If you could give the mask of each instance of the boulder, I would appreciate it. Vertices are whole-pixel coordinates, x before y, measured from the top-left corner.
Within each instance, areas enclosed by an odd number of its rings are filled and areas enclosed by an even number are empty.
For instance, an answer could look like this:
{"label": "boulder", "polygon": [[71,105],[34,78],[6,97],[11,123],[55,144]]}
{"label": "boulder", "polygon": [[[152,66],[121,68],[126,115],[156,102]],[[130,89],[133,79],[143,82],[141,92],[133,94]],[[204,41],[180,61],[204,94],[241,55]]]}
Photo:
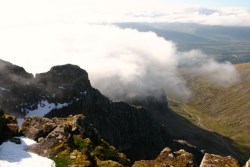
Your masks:
{"label": "boulder", "polygon": [[162,166],[166,167],[170,166],[177,167],[194,167],[197,165],[194,163],[194,159],[192,154],[187,152],[186,151],[181,149],[181,150],[173,152],[169,148],[165,148],[159,155],[155,160],[148,160],[136,161],[133,166],[134,167],[154,167],[152,166],[158,167]]}
{"label": "boulder", "polygon": [[230,156],[225,157],[218,155],[217,155],[206,153],[200,165],[200,167],[208,167],[212,166],[219,167],[226,167],[224,166],[231,167],[238,167],[240,166],[237,160]]}
{"label": "boulder", "polygon": [[22,125],[21,132],[27,137],[34,140],[38,141],[39,138],[43,138],[45,137],[57,127],[56,123],[51,120],[47,118],[43,118],[34,116],[35,117],[30,117],[25,120]]}

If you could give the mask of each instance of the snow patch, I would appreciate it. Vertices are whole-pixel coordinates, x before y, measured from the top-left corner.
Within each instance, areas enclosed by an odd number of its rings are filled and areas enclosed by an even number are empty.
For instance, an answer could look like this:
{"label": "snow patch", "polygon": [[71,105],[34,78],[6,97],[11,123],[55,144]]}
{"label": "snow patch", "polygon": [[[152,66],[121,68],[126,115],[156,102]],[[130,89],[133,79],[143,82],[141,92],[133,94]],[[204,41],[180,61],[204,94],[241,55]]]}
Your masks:
{"label": "snow patch", "polygon": [[60,109],[69,105],[69,103],[58,103],[57,105],[54,103],[50,103],[46,100],[43,100],[37,105],[37,109],[33,110],[28,110],[27,112],[29,113],[24,117],[35,116],[40,116],[42,117],[54,109]]}
{"label": "snow patch", "polygon": [[21,110],[22,112],[26,111],[27,113],[25,117],[25,118],[17,118],[17,120],[19,128],[21,128],[22,124],[24,121],[24,119],[31,116],[38,116],[42,117],[44,116],[54,109],[60,109],[67,106],[72,103],[60,103],[54,104],[56,103],[50,103],[46,100],[42,100],[42,102],[41,100],[37,106],[37,109],[33,110],[26,110],[22,108]]}
{"label": "snow patch", "polygon": [[43,157],[40,156],[36,154],[32,153],[26,151],[30,146],[36,144],[36,142],[30,139],[24,137],[20,137],[21,141],[21,144],[16,144],[9,141],[2,143],[2,145],[0,145],[0,166],[3,167],[35,167],[33,166],[40,167],[55,167],[55,163],[53,160]]}
{"label": "snow patch", "polygon": [[1,87],[0,86],[0,90],[3,91],[9,91],[11,90]]}
{"label": "snow patch", "polygon": [[79,92],[83,95],[86,95],[87,93],[87,91],[83,91],[85,92]]}
{"label": "snow patch", "polygon": [[22,125],[24,121],[24,118],[17,118],[17,123],[19,128],[21,128]]}
{"label": "snow patch", "polygon": [[58,86],[59,89],[66,89],[62,86]]}

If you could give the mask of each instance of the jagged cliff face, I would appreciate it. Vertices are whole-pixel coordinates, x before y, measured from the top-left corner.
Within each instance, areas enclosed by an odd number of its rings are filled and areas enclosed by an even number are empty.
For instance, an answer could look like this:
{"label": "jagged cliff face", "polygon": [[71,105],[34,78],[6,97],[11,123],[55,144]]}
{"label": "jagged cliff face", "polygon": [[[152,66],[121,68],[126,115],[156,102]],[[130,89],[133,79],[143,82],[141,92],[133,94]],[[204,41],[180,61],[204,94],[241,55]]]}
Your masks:
{"label": "jagged cliff face", "polygon": [[[153,120],[152,115],[146,108],[140,107],[137,108],[123,102],[113,102],[101,94],[98,90],[91,87],[87,72],[77,66],[71,65],[56,66],[46,73],[38,74],[34,77],[26,72],[24,69],[6,62],[2,61],[3,66],[1,74],[7,75],[9,80],[1,81],[2,92],[0,97],[1,107],[7,113],[12,114],[18,117],[26,117],[36,115],[50,117],[64,117],[76,114],[84,114],[89,122],[93,124],[98,129],[101,136],[110,143],[117,147],[121,151],[127,154],[132,160],[139,159],[146,159],[154,157],[167,145],[171,144],[171,138],[168,134],[165,129],[160,126],[157,122]],[[8,70],[11,69],[18,69],[16,70]]]}
{"label": "jagged cliff face", "polygon": [[57,105],[58,104],[66,104],[72,103],[76,101],[81,97],[85,90],[91,88],[90,82],[88,79],[88,73],[77,66],[71,65],[58,66],[54,67],[47,73],[37,74],[35,79],[32,74],[27,73],[23,68],[16,66],[4,61],[0,60],[1,69],[0,72],[0,107],[7,113],[12,114],[18,117],[23,117],[31,111],[36,110],[40,105],[45,105],[48,103]]}
{"label": "jagged cliff face", "polygon": [[[149,96],[131,99],[127,99],[128,103],[122,102],[113,102],[103,95],[96,89],[91,87],[87,72],[75,65],[70,65],[56,66],[46,73],[38,74],[34,77],[22,68],[11,64],[7,62],[1,61],[0,82],[0,107],[7,113],[15,115],[18,118],[23,118],[34,115],[43,116],[50,118],[57,117],[66,117],[70,115],[83,114],[86,120],[98,129],[100,136],[119,150],[127,155],[132,161],[143,159],[154,159],[164,147],[169,146],[175,151],[183,148],[194,154],[194,161],[199,164],[202,160],[203,154],[200,150],[205,147],[207,151],[213,152],[215,150],[219,151],[215,153],[228,154],[218,141],[214,141],[212,137],[207,140],[207,136],[212,136],[212,132],[200,129],[175,114],[169,110],[167,100],[164,94],[160,97]],[[183,139],[193,144],[198,145],[198,148],[179,141],[174,141],[174,139]],[[207,146],[208,142],[212,146]]]}

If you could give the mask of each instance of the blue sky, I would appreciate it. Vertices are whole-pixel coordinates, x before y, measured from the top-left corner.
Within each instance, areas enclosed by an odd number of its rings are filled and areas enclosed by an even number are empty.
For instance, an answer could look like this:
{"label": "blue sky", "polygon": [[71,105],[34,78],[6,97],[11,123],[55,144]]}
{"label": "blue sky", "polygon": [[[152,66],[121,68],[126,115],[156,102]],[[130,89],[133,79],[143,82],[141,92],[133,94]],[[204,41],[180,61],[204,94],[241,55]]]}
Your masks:
{"label": "blue sky", "polygon": [[[186,5],[195,5],[207,7],[245,7],[250,8],[250,0],[176,0],[173,2]],[[161,0],[164,2],[170,3],[166,0]]]}

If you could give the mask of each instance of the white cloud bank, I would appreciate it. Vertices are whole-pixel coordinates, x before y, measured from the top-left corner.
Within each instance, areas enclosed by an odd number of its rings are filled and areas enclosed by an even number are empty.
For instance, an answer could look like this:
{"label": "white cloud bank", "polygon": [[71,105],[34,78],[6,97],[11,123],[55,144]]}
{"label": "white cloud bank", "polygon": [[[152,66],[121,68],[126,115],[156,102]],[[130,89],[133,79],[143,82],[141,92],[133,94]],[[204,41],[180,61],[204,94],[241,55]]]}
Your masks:
{"label": "white cloud bank", "polygon": [[135,30],[127,29],[121,29],[117,27],[109,25],[91,24],[92,23],[98,23],[130,21],[175,22],[194,22],[210,24],[241,25],[250,25],[250,10],[240,8],[216,9],[212,10],[198,7],[192,8],[187,8],[181,7],[175,8],[173,4],[167,4],[163,1],[142,0],[134,1],[109,0],[105,1],[91,0],[77,0],[73,1],[59,0],[45,0],[41,1],[33,0],[24,0],[22,1],[12,0],[0,2],[0,58],[24,67],[28,72],[37,73],[47,71],[51,66],[68,63],[77,64],[89,72],[92,83],[103,92],[111,97],[115,98],[125,96],[133,96],[138,94],[145,95],[157,92],[162,88],[169,95],[184,100],[188,99],[191,94],[190,90],[186,87],[185,81],[178,72],[179,66],[184,66],[192,62],[198,62],[198,65],[187,69],[191,71],[199,71],[199,75],[209,76],[209,80],[222,85],[229,85],[237,81],[237,73],[231,64],[227,63],[222,64],[210,59],[201,52],[193,51],[185,53],[181,53],[176,50],[175,44],[157,36],[151,32],[139,32]]}
{"label": "white cloud bank", "polygon": [[233,7],[215,8],[211,9],[200,6],[185,6],[189,3],[184,0],[183,4],[172,2],[174,1],[160,0],[107,0],[103,1],[99,0],[76,0],[72,1],[64,0],[19,0],[0,1],[0,27],[18,26],[23,25],[45,24],[57,22],[67,22],[71,23],[74,22],[103,23],[132,21],[137,22],[190,22],[203,24],[230,25],[241,25],[243,26],[250,25],[250,10],[246,8]]}
{"label": "white cloud bank", "polygon": [[178,72],[180,66],[187,66],[193,62],[192,68],[187,69],[191,71],[199,71],[199,75],[208,76],[210,81],[222,85],[229,85],[237,81],[237,73],[232,65],[228,63],[218,63],[210,59],[206,55],[199,51],[183,52],[177,52],[175,44],[162,38],[151,32],[140,32],[130,29],[121,29],[117,27],[109,25],[69,24],[56,23],[51,25],[35,26],[29,26],[21,28],[16,28],[6,29],[0,32],[0,36],[4,36],[0,41],[1,50],[0,54],[3,59],[19,65],[25,67],[27,71],[35,73],[47,71],[51,66],[69,63],[76,64],[87,70],[93,85],[99,89],[105,94],[114,99],[139,95],[147,95],[164,90],[168,96],[174,97],[183,100],[187,100],[191,94],[190,90],[186,86],[185,81]]}

